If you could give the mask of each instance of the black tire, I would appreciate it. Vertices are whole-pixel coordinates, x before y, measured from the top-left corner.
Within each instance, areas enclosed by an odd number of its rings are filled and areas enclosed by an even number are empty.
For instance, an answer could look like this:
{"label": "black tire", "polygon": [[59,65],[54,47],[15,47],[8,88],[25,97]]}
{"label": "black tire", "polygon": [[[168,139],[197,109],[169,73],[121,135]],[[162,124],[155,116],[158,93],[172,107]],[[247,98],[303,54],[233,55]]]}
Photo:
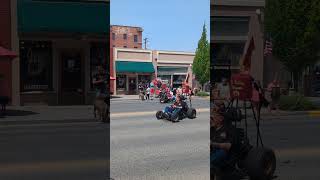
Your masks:
{"label": "black tire", "polygon": [[273,177],[276,167],[276,159],[274,151],[270,149],[264,148],[253,148],[248,154],[244,162],[244,165],[246,169],[251,180],[271,180]]}
{"label": "black tire", "polygon": [[163,112],[162,111],[158,111],[156,114],[156,118],[158,119],[162,119],[163,117]]}
{"label": "black tire", "polygon": [[178,122],[179,120],[178,121],[179,115],[179,113],[174,116],[171,115],[170,120],[170,121],[174,122]]}
{"label": "black tire", "polygon": [[187,112],[187,114],[188,118],[192,119],[196,118],[196,109],[192,108],[189,108]]}

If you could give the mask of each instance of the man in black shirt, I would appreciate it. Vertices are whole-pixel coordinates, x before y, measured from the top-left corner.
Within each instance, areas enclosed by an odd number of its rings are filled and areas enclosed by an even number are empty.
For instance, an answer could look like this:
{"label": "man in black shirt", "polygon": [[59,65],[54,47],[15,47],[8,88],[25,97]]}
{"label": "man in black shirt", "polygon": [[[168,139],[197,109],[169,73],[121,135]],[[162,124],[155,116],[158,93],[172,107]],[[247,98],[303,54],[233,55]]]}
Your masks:
{"label": "man in black shirt", "polygon": [[107,94],[107,88],[106,81],[107,79],[106,74],[104,69],[101,65],[97,67],[98,72],[94,75],[93,80],[93,84],[96,88],[96,97],[102,96],[106,96]]}
{"label": "man in black shirt", "polygon": [[223,111],[218,110],[213,112],[210,118],[211,129],[210,127],[210,136],[211,144],[210,142],[211,153],[211,157],[210,155],[211,160],[211,164],[216,167],[221,167],[221,166],[226,159],[227,159],[228,153],[232,145],[232,134],[229,129],[225,126],[224,120]]}

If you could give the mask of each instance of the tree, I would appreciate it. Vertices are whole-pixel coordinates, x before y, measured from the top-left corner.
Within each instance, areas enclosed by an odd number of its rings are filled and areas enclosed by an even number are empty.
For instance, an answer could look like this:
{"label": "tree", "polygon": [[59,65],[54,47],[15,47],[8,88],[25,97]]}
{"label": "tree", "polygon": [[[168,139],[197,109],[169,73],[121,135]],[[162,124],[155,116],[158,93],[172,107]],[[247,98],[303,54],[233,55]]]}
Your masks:
{"label": "tree", "polygon": [[265,26],[266,34],[272,38],[273,48],[273,54],[279,59],[289,72],[293,73],[293,77],[296,91],[298,90],[298,82],[305,67],[313,65],[317,61],[320,48],[319,44],[320,33],[319,29],[320,19],[320,4],[319,0],[266,0],[265,21]]}
{"label": "tree", "polygon": [[198,46],[196,50],[195,57],[193,63],[192,70],[195,75],[196,79],[198,80],[202,87],[203,90],[203,88],[205,83],[207,83],[210,79],[210,48],[209,43],[207,39],[207,32],[205,24],[203,25],[203,29],[201,37],[198,43]]}

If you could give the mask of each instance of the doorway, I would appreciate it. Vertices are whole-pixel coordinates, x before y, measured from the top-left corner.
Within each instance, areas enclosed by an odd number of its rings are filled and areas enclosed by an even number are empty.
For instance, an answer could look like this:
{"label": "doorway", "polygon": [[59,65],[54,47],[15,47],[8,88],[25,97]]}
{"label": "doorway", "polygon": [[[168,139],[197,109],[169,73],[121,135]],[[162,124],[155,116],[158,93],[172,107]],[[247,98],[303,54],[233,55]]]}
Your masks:
{"label": "doorway", "polygon": [[77,105],[84,104],[84,86],[83,55],[80,50],[69,50],[67,51],[63,51],[61,54],[61,76],[60,83],[61,81],[60,90],[60,103],[58,104],[67,105]]}
{"label": "doorway", "polygon": [[136,77],[129,77],[128,79],[129,83],[129,87],[128,94],[131,95],[136,95],[137,94],[137,90]]}

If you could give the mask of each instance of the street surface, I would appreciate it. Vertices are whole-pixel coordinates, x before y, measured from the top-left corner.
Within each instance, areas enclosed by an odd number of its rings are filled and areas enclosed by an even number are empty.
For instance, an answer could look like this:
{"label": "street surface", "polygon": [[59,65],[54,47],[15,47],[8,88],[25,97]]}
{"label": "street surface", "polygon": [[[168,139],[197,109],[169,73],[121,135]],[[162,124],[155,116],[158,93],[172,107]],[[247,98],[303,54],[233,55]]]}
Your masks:
{"label": "street surface", "polygon": [[[22,107],[21,109],[38,113],[29,115],[11,116],[0,119],[0,180],[104,180],[108,178],[109,156],[109,150],[108,125],[92,120],[92,106],[80,106],[78,107]],[[194,99],[192,104],[199,111],[197,119],[185,119],[178,123],[174,123],[155,119],[155,112],[164,108],[168,104],[160,104],[157,100],[141,102],[137,100],[111,99],[111,137],[110,141],[111,161],[111,177],[117,180],[178,180],[209,179],[209,103],[207,99]],[[275,150],[277,158],[276,180],[320,180],[320,174],[320,120],[320,113],[288,113],[284,112],[279,115],[273,115],[266,113],[262,116],[261,128],[264,145]],[[251,141],[255,145],[255,130],[253,120],[248,118]]]}
{"label": "street surface", "polygon": [[15,125],[0,125],[0,179],[3,180],[106,180],[108,176],[109,148],[108,143],[108,125],[97,122],[89,122],[85,123],[70,123]]}
{"label": "street surface", "polygon": [[[209,112],[200,112],[210,106],[207,100],[194,100],[193,105],[200,110],[198,118],[193,120],[187,119],[178,123],[174,123],[156,120],[154,112],[166,106],[157,102],[143,102],[135,100],[117,100],[111,102],[111,177],[116,180],[173,179],[208,179],[209,175]],[[284,180],[320,180],[320,139],[320,113],[317,113],[313,116],[307,113],[289,113],[283,112],[279,115],[266,113],[262,114],[261,131],[264,145],[274,149],[277,157],[277,168],[275,174],[275,179]],[[256,130],[252,119],[249,118],[249,133],[252,145],[256,144],[255,134]]]}
{"label": "street surface", "polygon": [[163,120],[157,120],[155,116],[155,111],[163,109],[167,104],[160,104],[158,99],[151,101],[144,101],[132,100],[123,101],[119,100],[111,101],[111,163],[111,177],[117,180],[206,180],[210,179],[209,168],[209,99],[195,100],[191,103],[199,112],[196,119],[184,119],[178,123],[174,123]]}
{"label": "street surface", "polygon": [[[307,115],[294,115],[280,116],[267,114],[267,117],[262,117],[261,128],[262,136],[265,146],[273,148],[275,150],[277,159],[277,167],[275,175],[279,177],[275,179],[284,180],[320,180],[320,139],[319,141],[320,133],[320,115],[313,116]],[[252,129],[251,136],[254,135],[255,130],[252,125],[250,129]],[[255,145],[255,139],[253,139],[252,144]]]}

